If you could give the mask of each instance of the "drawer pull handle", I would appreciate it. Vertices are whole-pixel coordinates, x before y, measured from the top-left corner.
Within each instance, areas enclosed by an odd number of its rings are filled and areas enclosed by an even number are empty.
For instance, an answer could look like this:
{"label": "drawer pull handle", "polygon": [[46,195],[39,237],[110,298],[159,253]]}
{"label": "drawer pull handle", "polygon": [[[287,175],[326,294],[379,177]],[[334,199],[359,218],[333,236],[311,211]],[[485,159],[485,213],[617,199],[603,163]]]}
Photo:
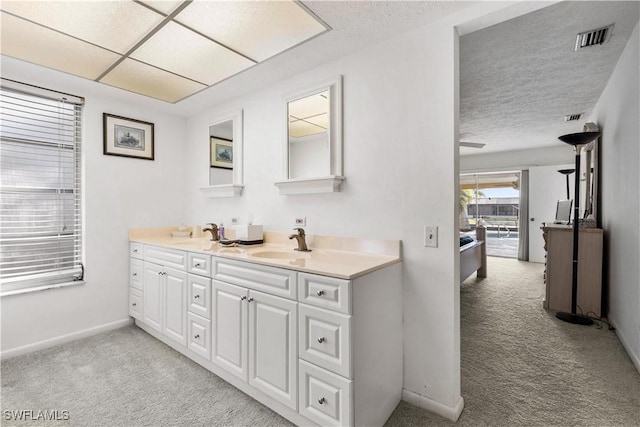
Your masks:
{"label": "drawer pull handle", "polygon": [[323,296],[325,294],[324,290],[319,290],[316,292],[317,296]]}
{"label": "drawer pull handle", "polygon": [[133,273],[132,276],[135,277],[137,276],[137,273]]}
{"label": "drawer pull handle", "polygon": [[325,338],[324,337],[320,337],[317,339],[318,343],[322,343],[325,342]]}
{"label": "drawer pull handle", "polygon": [[138,249],[134,249],[133,252],[134,253],[138,254],[136,253],[138,253]]}
{"label": "drawer pull handle", "polygon": [[252,298],[248,298],[248,302],[250,303],[255,299]]}
{"label": "drawer pull handle", "polygon": [[197,268],[201,267],[201,263],[198,262],[197,264],[196,262],[194,266]]}
{"label": "drawer pull handle", "polygon": [[199,333],[198,335],[197,333],[194,337],[194,339],[199,339],[200,337]]}
{"label": "drawer pull handle", "polygon": [[137,304],[136,303],[132,303],[132,306],[135,307],[136,307]]}
{"label": "drawer pull handle", "polygon": [[196,299],[200,298],[200,295],[196,294],[195,296],[194,294],[194,299]]}
{"label": "drawer pull handle", "polygon": [[321,406],[322,405],[326,402],[326,399],[323,397],[322,396],[319,400],[318,398],[318,402]]}
{"label": "drawer pull handle", "polygon": [[247,296],[242,296],[240,300],[241,301],[243,301],[247,299]]}

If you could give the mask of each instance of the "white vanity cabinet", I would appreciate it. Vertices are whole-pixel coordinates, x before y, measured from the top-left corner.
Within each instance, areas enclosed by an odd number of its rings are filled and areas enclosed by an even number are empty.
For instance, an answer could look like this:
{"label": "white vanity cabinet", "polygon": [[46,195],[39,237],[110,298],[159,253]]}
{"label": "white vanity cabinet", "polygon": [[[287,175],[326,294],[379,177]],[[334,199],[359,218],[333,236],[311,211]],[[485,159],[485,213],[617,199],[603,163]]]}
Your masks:
{"label": "white vanity cabinet", "polygon": [[130,316],[141,321],[143,318],[143,249],[143,244],[132,242],[130,245],[130,260],[129,293],[129,312]]}
{"label": "white vanity cabinet", "polygon": [[186,262],[186,252],[155,247],[146,245],[144,249],[143,294],[143,321],[169,338],[184,346],[187,346],[187,283]]}
{"label": "white vanity cabinet", "polygon": [[[213,261],[213,278],[212,282],[213,294],[213,362],[272,398],[293,409],[297,410],[297,301],[284,298],[255,290],[273,289],[275,294],[288,295],[295,291],[295,272],[252,264],[221,259]],[[243,286],[237,286],[240,282]]]}
{"label": "white vanity cabinet", "polygon": [[343,426],[382,426],[401,400],[403,379],[402,362],[402,297],[399,264],[392,264],[349,280],[197,252],[147,244],[131,243],[130,312],[142,329],[198,363],[236,387],[298,425]]}

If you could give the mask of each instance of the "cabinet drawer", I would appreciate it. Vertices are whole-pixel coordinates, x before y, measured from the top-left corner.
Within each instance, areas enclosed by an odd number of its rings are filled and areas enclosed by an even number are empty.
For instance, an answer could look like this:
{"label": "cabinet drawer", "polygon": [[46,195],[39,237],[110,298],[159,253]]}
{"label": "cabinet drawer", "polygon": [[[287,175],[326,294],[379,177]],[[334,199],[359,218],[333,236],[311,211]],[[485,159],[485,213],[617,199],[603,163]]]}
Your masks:
{"label": "cabinet drawer", "polygon": [[187,259],[187,252],[182,251],[156,247],[154,246],[144,245],[144,260],[183,271],[186,271]]}
{"label": "cabinet drawer", "polygon": [[202,254],[194,253],[188,253],[188,258],[187,269],[189,273],[201,275],[202,276],[211,277],[211,256]]}
{"label": "cabinet drawer", "polygon": [[130,242],[130,257],[136,258],[139,259],[143,259],[143,244],[141,243],[134,242]]}
{"label": "cabinet drawer", "polygon": [[304,273],[298,273],[298,288],[299,301],[311,305],[337,311],[346,314],[351,314],[351,281]]}
{"label": "cabinet drawer", "polygon": [[134,318],[139,320],[143,320],[143,294],[140,290],[130,287],[129,300],[129,315]]}
{"label": "cabinet drawer", "polygon": [[204,277],[191,274],[188,274],[188,311],[198,315],[206,319],[211,319],[211,279]]}
{"label": "cabinet drawer", "polygon": [[256,290],[263,291],[267,293],[292,299],[296,299],[297,294],[296,283],[296,272],[278,268],[259,265],[240,261],[228,260],[215,257],[212,257],[212,277],[218,280]]}
{"label": "cabinet drawer", "polygon": [[130,261],[130,286],[140,290],[141,292],[143,289],[143,261],[139,259],[131,258]]}
{"label": "cabinet drawer", "polygon": [[299,364],[299,413],[322,426],[350,426],[354,424],[352,406],[353,382],[301,360]]}
{"label": "cabinet drawer", "polygon": [[350,330],[351,317],[341,314],[300,304],[299,309],[299,357],[338,374],[348,378],[353,378],[352,374]]}
{"label": "cabinet drawer", "polygon": [[205,319],[192,313],[188,313],[188,334],[187,347],[194,352],[208,360],[211,355],[211,325],[210,320]]}

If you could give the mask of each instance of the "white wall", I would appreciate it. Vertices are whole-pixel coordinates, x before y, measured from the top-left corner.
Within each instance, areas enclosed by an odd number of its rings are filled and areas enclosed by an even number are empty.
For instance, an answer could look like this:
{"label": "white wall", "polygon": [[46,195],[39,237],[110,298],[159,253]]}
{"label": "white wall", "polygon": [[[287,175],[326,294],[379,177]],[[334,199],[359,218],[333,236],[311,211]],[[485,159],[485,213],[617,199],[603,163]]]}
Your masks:
{"label": "white wall", "polygon": [[[155,104],[92,82],[8,58],[2,57],[2,76],[8,78],[85,97],[83,141],[85,220],[85,252],[86,284],[1,298],[2,339],[1,348],[4,355],[36,348],[45,341],[79,333],[89,329],[120,325],[128,320],[128,229],[134,227],[157,226],[179,223],[183,216],[183,207],[185,182],[184,163],[184,148],[179,142],[184,140],[186,119],[153,110]],[[151,161],[103,155],[103,112],[115,114],[155,123],[155,160]]]}
{"label": "white wall", "polygon": [[639,51],[639,32],[637,25],[609,81],[594,110],[591,119],[601,127],[602,191],[602,215],[606,249],[605,268],[608,285],[609,319],[616,325],[616,331],[636,366],[640,370],[640,193],[640,178],[639,169],[640,159],[639,98],[640,94]]}
{"label": "white wall", "polygon": [[[456,310],[454,297],[457,285],[454,263],[458,256],[454,242],[457,232],[453,211],[457,199],[454,164],[457,157],[454,140],[454,32],[451,26],[417,30],[328,64],[189,119],[188,124],[188,164],[204,163],[188,172],[189,199],[187,203],[190,222],[227,221],[232,217],[254,215],[254,223],[262,223],[266,230],[290,231],[296,216],[306,216],[308,234],[351,235],[384,239],[402,239],[403,248],[405,317],[405,388],[451,408],[459,398],[459,354],[456,350]],[[338,75],[344,75],[344,170],[347,178],[340,193],[320,195],[280,196],[274,183],[282,179],[284,132],[282,124],[283,94]],[[207,142],[200,137],[212,117],[237,108],[244,108],[244,194],[238,199],[205,199],[197,189],[206,181]],[[422,247],[422,228],[426,223],[440,226],[440,247],[435,250]]]}
{"label": "white wall", "polygon": [[558,146],[523,150],[516,150],[500,152],[468,155],[462,155],[460,159],[460,169],[461,173],[483,172],[489,172],[509,170],[522,170],[540,166],[557,165],[573,163],[574,159],[574,155],[572,150],[568,149],[566,145],[558,140]]}
{"label": "white wall", "polygon": [[[529,262],[545,263],[545,259],[544,242],[540,228],[543,222],[550,223],[554,221],[555,217],[557,200],[566,199],[566,177],[558,172],[559,169],[567,169],[574,168],[576,164],[559,165],[536,167],[529,168],[529,218],[535,221],[529,221]],[[575,173],[569,176],[569,188],[570,198],[573,199],[575,181],[574,180]],[[564,147],[567,151],[571,152],[570,147]]]}

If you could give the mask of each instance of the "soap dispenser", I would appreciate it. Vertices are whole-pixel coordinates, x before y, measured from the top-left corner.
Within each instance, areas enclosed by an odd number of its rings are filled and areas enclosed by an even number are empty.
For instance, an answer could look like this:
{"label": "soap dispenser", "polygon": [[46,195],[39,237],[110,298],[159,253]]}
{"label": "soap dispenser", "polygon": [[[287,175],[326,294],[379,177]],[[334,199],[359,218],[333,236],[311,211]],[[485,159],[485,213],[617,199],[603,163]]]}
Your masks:
{"label": "soap dispenser", "polygon": [[221,222],[218,228],[218,236],[220,241],[225,239],[224,232],[225,234],[225,230],[223,222],[222,224]]}

